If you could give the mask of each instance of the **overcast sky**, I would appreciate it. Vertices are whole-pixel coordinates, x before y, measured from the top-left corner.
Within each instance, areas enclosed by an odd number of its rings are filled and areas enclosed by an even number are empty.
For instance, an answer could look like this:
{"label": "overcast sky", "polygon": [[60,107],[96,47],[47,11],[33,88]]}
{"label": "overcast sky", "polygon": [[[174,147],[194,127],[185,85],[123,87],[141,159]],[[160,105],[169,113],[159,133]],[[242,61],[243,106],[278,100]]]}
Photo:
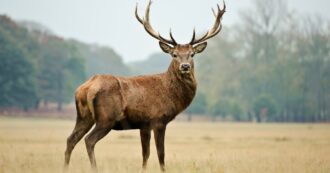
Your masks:
{"label": "overcast sky", "polygon": [[[41,23],[46,26],[58,35],[68,38],[74,38],[89,43],[95,43],[112,47],[115,51],[123,57],[125,62],[144,59],[154,52],[160,51],[156,40],[151,38],[143,29],[141,25],[137,22],[134,16],[134,9],[137,1],[139,4],[139,14],[143,15],[147,0],[61,0],[0,0],[0,14],[5,14],[17,20],[29,20]],[[172,28],[173,33],[178,42],[185,43],[189,41],[192,35],[193,28],[196,28],[197,33],[203,33],[214,23],[214,18],[211,11],[211,7],[216,7],[217,2],[222,4],[222,1],[212,0],[154,0],[151,10],[151,22],[154,28],[164,36],[168,36],[169,28]],[[330,19],[330,0],[287,0],[290,8],[300,13],[309,14],[318,14],[325,18]],[[251,0],[226,0],[227,8],[227,12],[223,19],[223,25],[231,25],[239,21],[239,11],[250,6]]]}

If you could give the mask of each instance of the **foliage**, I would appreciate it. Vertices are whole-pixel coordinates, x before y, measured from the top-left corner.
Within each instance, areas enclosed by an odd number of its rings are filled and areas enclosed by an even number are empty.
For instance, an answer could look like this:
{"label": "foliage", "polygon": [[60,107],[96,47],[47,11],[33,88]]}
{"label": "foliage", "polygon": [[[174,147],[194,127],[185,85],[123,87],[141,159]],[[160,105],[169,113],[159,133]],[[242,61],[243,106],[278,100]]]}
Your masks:
{"label": "foliage", "polygon": [[76,46],[78,51],[84,60],[85,62],[86,69],[86,73],[87,77],[90,77],[96,74],[109,74],[126,76],[130,74],[131,74],[131,70],[126,66],[122,60],[122,59],[115,51],[110,48],[102,46],[96,45],[91,45],[87,44],[77,41],[71,40],[70,43]]}
{"label": "foliage", "polygon": [[[240,121],[250,121],[254,119],[266,121],[289,122],[307,122],[330,121],[330,22],[318,17],[312,16],[306,17],[290,10],[284,0],[254,0],[254,6],[241,12],[241,21],[232,26],[224,26],[220,34],[211,41],[206,52],[195,58],[197,79],[199,84],[198,92],[195,100],[186,112],[190,114],[210,114],[214,117],[219,116],[224,119]],[[86,78],[98,73],[109,73],[119,75],[157,73],[165,71],[171,59],[164,54],[154,54],[145,61],[132,63],[127,67],[119,56],[110,48],[87,44],[72,40],[65,40],[50,33],[47,29],[27,30],[18,25],[6,16],[0,16],[0,59],[1,104],[2,107],[30,107],[37,102],[56,102],[60,105],[72,101],[74,89]],[[261,117],[260,111],[265,108]],[[15,83],[16,88],[10,87]]]}
{"label": "foliage", "polygon": [[188,119],[191,120],[192,113],[193,114],[205,114],[207,110],[206,107],[207,109],[207,102],[206,95],[204,93],[198,92],[197,93],[194,99],[191,104],[186,110],[186,112],[188,115],[189,116]]}
{"label": "foliage", "polygon": [[0,99],[0,107],[7,108],[12,107],[26,109],[32,107],[38,108],[39,103],[57,102],[58,110],[62,110],[62,105],[73,101],[74,91],[86,78],[86,68],[88,77],[100,73],[108,73],[125,75],[129,74],[129,70],[124,64],[121,59],[112,49],[83,43],[71,40],[66,40],[53,34],[47,29],[39,24],[31,22],[21,22],[18,24],[6,16],[0,16],[0,56],[1,60],[0,65],[0,84],[1,82],[0,90],[1,94]]}
{"label": "foliage", "polygon": [[[272,120],[277,117],[276,116],[277,110],[275,101],[271,96],[265,95],[260,95],[254,100],[253,105],[253,110],[256,116],[257,121],[260,122],[262,118],[267,118],[267,120]],[[266,117],[261,117],[264,116]]]}
{"label": "foliage", "polygon": [[36,91],[36,82],[32,75],[35,74],[35,68],[32,62],[28,58],[24,56],[26,51],[19,46],[14,46],[17,44],[13,38],[11,38],[11,34],[7,32],[7,31],[0,27],[0,83],[0,107],[18,107],[26,109],[30,107],[33,107],[37,98]]}
{"label": "foliage", "polygon": [[220,35],[211,43],[207,53],[201,59],[196,58],[197,64],[197,73],[202,92],[207,95],[208,103],[215,103],[209,110],[210,114],[235,119],[229,112],[232,100],[236,100],[242,111],[243,119],[252,120],[251,116],[255,113],[257,120],[260,120],[259,114],[260,106],[267,106],[269,116],[263,117],[265,121],[330,121],[330,72],[330,22],[316,17],[302,17],[298,14],[291,12],[284,1],[266,0],[255,0],[254,8],[243,11],[241,17],[242,21],[233,27],[228,28],[224,27]]}
{"label": "foliage", "polygon": [[218,101],[209,108],[209,111],[214,120],[216,116],[219,116],[223,118],[230,118],[236,121],[243,121],[247,119],[244,116],[243,111],[239,103],[233,100],[223,99],[219,99]]}
{"label": "foliage", "polygon": [[42,48],[41,57],[42,57],[39,61],[39,72],[38,76],[40,87],[40,91],[39,95],[41,100],[48,102],[58,102],[58,109],[61,110],[62,104],[70,102],[73,100],[73,95],[75,88],[85,80],[84,62],[80,55],[75,46],[65,42],[61,39],[53,36],[48,36],[42,40]]}

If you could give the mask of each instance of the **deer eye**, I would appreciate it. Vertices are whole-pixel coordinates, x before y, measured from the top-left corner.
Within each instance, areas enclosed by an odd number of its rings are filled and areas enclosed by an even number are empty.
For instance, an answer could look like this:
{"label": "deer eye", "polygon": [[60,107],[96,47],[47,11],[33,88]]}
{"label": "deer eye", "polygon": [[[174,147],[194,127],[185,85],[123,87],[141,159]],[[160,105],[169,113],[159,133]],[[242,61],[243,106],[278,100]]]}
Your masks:
{"label": "deer eye", "polygon": [[177,56],[177,54],[173,54],[173,57],[176,58]]}
{"label": "deer eye", "polygon": [[192,52],[191,57],[194,57],[195,54],[193,53]]}

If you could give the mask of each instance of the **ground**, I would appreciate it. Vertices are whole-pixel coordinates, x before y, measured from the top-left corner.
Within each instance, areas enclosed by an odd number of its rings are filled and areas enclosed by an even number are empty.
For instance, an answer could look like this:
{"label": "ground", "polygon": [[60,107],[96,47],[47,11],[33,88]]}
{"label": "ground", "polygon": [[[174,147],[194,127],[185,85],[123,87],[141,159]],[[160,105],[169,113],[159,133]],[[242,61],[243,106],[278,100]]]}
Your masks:
{"label": "ground", "polygon": [[[166,167],[168,173],[330,173],[330,124],[264,124],[242,123],[195,123],[173,122],[167,127],[166,142]],[[61,173],[64,160],[64,153],[67,137],[71,132],[75,122],[71,120],[9,118],[0,117],[0,173]],[[139,135],[137,130],[121,132],[113,131],[96,145],[96,157],[100,173],[114,172],[119,173],[128,173],[141,172],[142,159]],[[73,152],[70,172],[77,173],[87,173],[91,171],[83,139],[77,146]],[[150,159],[147,172],[154,173],[160,173],[154,143],[152,138]]]}

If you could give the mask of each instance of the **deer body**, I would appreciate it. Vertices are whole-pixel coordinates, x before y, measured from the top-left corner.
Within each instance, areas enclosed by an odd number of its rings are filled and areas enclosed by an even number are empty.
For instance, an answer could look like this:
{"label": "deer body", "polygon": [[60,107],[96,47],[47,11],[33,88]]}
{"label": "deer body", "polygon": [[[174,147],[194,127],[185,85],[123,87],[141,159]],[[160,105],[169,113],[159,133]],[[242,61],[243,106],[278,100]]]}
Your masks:
{"label": "deer body", "polygon": [[[113,119],[115,123],[112,129],[116,130],[137,129],[151,129],[158,125],[166,126],[166,124],[172,120],[191,103],[196,91],[196,81],[193,73],[183,75],[177,72],[174,63],[172,63],[167,72],[160,74],[145,76],[130,77],[130,78],[117,77],[110,75],[97,75],[88,80],[77,89],[76,95],[76,99],[81,118],[86,118],[86,116],[92,116],[88,118],[94,121],[98,119]],[[112,113],[102,114],[97,113],[98,109],[109,109],[101,107],[110,107]]]}
{"label": "deer body", "polygon": [[96,171],[96,163],[94,151],[95,144],[112,130],[120,130],[139,129],[140,131],[143,161],[143,168],[146,168],[147,163],[150,153],[150,145],[151,131],[153,131],[159,161],[162,171],[166,170],[164,159],[165,154],[164,143],[166,126],[172,120],[190,104],[195,96],[197,84],[195,78],[193,58],[195,54],[201,53],[206,48],[207,44],[206,40],[213,37],[221,31],[221,18],[225,11],[225,6],[222,11],[218,5],[218,12],[214,14],[216,18],[214,25],[203,37],[196,38],[194,30],[192,40],[187,44],[179,44],[175,41],[171,32],[170,33],[171,40],[166,39],[159,35],[151,26],[149,20],[149,14],[151,1],[149,0],[144,19],[142,19],[137,15],[137,7],[135,13],[137,19],[148,33],[159,41],[160,48],[166,53],[171,55],[172,60],[167,71],[163,73],[154,75],[131,77],[126,78],[109,75],[97,75],[88,80],[78,88],[75,95],[77,114],[76,124],[72,133],[67,140],[67,147],[65,153],[65,169],[69,165],[71,154],[75,146],[88,131],[95,125],[93,129],[85,138],[86,149],[93,169]]}

